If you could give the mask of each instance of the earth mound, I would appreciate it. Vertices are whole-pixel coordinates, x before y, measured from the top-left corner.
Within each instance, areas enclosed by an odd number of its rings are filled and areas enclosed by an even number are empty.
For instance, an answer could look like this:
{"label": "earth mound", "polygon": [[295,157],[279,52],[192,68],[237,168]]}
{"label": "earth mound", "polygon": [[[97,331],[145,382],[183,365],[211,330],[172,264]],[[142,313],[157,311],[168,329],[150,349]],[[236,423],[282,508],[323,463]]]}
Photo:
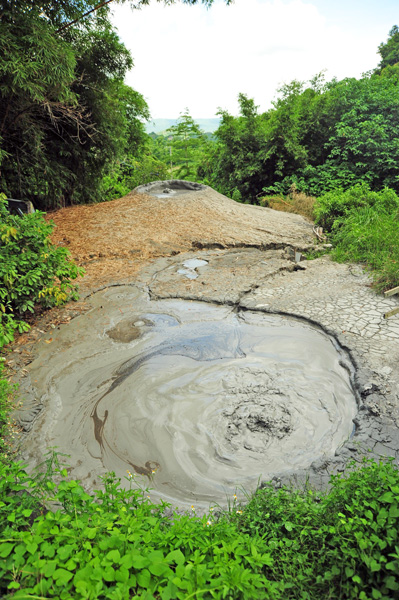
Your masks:
{"label": "earth mound", "polygon": [[[162,182],[153,182],[134,190],[123,198],[93,205],[66,207],[53,212],[47,216],[57,224],[52,240],[59,245],[67,247],[78,264],[86,269],[86,275],[81,285],[82,291],[100,287],[116,281],[127,282],[139,271],[145,261],[162,256],[171,256],[193,249],[217,248],[221,249],[238,248],[280,249],[288,246],[299,251],[307,249],[314,244],[312,225],[299,215],[283,213],[266,208],[238,203],[207,186],[176,180]],[[150,194],[151,190],[164,188],[173,185],[172,189],[181,189],[184,193],[164,194],[161,198]],[[187,189],[190,185],[199,187]]]}

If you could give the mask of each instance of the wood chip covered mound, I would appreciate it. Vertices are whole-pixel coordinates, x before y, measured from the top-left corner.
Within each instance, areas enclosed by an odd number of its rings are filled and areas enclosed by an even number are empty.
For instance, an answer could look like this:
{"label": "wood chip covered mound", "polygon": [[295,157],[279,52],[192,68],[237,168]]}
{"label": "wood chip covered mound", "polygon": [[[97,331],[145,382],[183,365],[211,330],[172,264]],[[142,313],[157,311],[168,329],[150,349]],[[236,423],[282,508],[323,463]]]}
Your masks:
{"label": "wood chip covered mound", "polygon": [[218,248],[249,246],[264,248],[292,246],[303,249],[312,245],[312,226],[298,215],[277,212],[270,209],[237,203],[206,186],[198,191],[192,191],[173,197],[161,198],[133,191],[121,199],[90,205],[82,205],[63,208],[48,214],[47,218],[53,220],[56,226],[53,236],[54,243],[67,247],[78,264],[86,269],[86,274],[80,285],[81,289],[92,290],[117,281],[122,283],[131,280],[145,262],[157,257],[172,255],[192,249],[208,247]]}

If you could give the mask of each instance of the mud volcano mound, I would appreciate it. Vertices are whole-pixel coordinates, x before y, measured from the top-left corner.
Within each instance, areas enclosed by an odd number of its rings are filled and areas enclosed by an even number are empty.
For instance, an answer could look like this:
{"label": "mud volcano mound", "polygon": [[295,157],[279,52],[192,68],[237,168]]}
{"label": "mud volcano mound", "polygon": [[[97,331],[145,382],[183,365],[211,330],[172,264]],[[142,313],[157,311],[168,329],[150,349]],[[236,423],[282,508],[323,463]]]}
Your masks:
{"label": "mud volcano mound", "polygon": [[159,198],[166,197],[172,197],[190,192],[194,192],[208,189],[207,186],[194,182],[182,180],[165,180],[159,181],[151,182],[135,188],[134,192],[139,193],[145,193]]}
{"label": "mud volcano mound", "polygon": [[130,288],[118,288],[96,294],[96,308],[75,320],[65,331],[60,331],[51,348],[44,348],[40,359],[32,363],[32,379],[36,381],[35,392],[45,408],[24,444],[31,462],[39,462],[48,445],[70,455],[71,476],[78,477],[89,486],[99,484],[98,475],[114,470],[123,479],[129,470],[140,484],[151,487],[154,499],[163,498],[182,507],[192,504],[207,506],[210,501],[222,503],[241,486],[249,490],[254,489],[259,481],[308,467],[314,460],[330,456],[351,436],[357,407],[352,384],[353,368],[347,356],[328,335],[306,323],[290,318],[202,303],[177,300],[150,301]]}

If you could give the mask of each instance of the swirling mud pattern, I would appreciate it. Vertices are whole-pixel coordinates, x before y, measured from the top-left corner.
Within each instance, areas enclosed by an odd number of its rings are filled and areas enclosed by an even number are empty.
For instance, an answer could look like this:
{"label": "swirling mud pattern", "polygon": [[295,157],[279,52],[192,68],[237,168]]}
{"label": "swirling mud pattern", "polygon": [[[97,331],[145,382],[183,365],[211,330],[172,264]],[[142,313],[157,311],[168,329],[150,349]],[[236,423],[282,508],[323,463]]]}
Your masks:
{"label": "swirling mud pattern", "polygon": [[[154,496],[182,506],[193,503],[223,502],[238,488],[254,489],[258,481],[280,473],[308,467],[316,459],[330,456],[352,433],[357,406],[351,379],[352,367],[350,361],[329,336],[307,324],[290,318],[253,312],[236,313],[230,308],[179,301],[150,302],[151,310],[126,314],[100,335],[90,354],[88,343],[81,353],[64,348],[64,368],[60,370],[56,352],[43,366],[37,365],[39,384],[51,386],[45,414],[35,426],[31,441],[38,448],[50,442],[71,455],[72,474],[95,486],[100,473],[111,470],[123,478],[128,470],[140,484],[152,488]],[[116,326],[122,332],[124,323],[134,333],[131,340],[113,335]]]}

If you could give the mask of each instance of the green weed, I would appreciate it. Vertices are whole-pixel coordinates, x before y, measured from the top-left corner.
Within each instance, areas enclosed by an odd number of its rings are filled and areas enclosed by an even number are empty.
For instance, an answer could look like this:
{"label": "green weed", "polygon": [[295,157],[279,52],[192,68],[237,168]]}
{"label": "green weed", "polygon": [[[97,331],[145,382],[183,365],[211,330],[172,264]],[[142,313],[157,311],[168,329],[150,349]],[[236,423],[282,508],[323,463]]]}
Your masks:
{"label": "green weed", "polygon": [[[399,472],[392,461],[377,463],[369,461],[352,469],[347,476],[332,476],[330,491],[322,494],[307,488],[303,490],[275,489],[268,485],[248,498],[248,505],[239,507],[233,500],[229,511],[197,517],[194,510],[185,515],[166,516],[166,504],[152,504],[145,490],[123,488],[113,473],[103,478],[103,490],[88,494],[78,481],[69,481],[54,455],[50,453],[44,473],[28,475],[20,464],[0,465],[0,593],[3,598],[34,598],[119,599],[142,598],[163,600],[200,598],[209,599],[268,599],[273,600],[306,599],[313,600],[330,599],[391,600],[399,594]],[[47,511],[43,505],[50,500],[59,510]],[[60,481],[56,485],[53,470]]]}
{"label": "green weed", "polygon": [[45,221],[41,212],[20,216],[10,215],[6,207],[4,194],[0,194],[0,280],[3,284],[0,288],[0,348],[12,341],[15,331],[26,331],[29,327],[23,319],[25,313],[34,313],[35,303],[46,307],[57,306],[71,299],[77,299],[77,286],[71,282],[85,272],[69,259],[69,252],[66,248],[58,247],[51,243],[50,238],[54,225]]}
{"label": "green weed", "polygon": [[381,192],[371,192],[365,185],[352,188],[346,192],[338,190],[325,195],[318,200],[315,207],[318,223],[330,229],[333,245],[332,258],[339,262],[349,261],[363,263],[371,272],[376,290],[385,290],[399,285],[399,197],[391,190],[385,189]]}

